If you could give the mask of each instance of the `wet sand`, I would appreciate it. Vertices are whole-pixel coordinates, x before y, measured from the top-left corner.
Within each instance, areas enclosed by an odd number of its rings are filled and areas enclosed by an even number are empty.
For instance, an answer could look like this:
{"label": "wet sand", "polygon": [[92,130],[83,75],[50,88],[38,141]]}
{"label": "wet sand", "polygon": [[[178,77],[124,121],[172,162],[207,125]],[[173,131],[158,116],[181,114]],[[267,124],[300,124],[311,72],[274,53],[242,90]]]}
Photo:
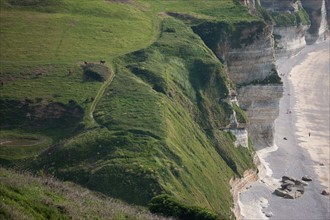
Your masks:
{"label": "wet sand", "polygon": [[[267,219],[266,214],[270,215],[269,219],[304,219],[313,220],[330,219],[330,196],[324,196],[320,194],[323,189],[330,188],[329,173],[330,169],[329,124],[330,111],[329,76],[329,41],[315,45],[306,47],[303,51],[293,58],[281,58],[277,63],[280,74],[286,74],[282,77],[284,89],[283,97],[280,101],[280,114],[275,123],[275,146],[256,151],[262,163],[259,175],[259,181],[253,183],[251,188],[241,193],[239,203],[243,219]],[[274,189],[280,186],[279,180],[284,174],[299,179],[305,175],[311,176],[313,180],[305,189],[304,195],[297,199],[293,200],[281,198],[273,194]]]}

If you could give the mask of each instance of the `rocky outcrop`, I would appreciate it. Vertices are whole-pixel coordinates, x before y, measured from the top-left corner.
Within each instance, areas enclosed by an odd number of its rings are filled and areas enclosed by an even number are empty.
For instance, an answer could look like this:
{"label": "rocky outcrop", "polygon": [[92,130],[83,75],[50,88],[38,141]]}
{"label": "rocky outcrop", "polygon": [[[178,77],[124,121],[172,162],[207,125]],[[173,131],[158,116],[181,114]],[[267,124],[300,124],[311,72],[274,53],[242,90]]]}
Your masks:
{"label": "rocky outcrop", "polygon": [[[306,36],[306,40],[307,44],[312,44],[316,42],[325,40],[327,38],[328,32],[328,27],[326,7],[326,1],[324,0],[301,0],[302,5],[307,12],[311,21],[311,25]],[[328,4],[327,2],[327,7],[329,7]]]}
{"label": "rocky outcrop", "polygon": [[287,176],[283,176],[282,179],[282,181],[281,188],[276,189],[274,192],[275,195],[288,199],[295,199],[300,197],[304,194],[305,190],[305,188],[303,187],[307,186],[307,183],[304,182]]}

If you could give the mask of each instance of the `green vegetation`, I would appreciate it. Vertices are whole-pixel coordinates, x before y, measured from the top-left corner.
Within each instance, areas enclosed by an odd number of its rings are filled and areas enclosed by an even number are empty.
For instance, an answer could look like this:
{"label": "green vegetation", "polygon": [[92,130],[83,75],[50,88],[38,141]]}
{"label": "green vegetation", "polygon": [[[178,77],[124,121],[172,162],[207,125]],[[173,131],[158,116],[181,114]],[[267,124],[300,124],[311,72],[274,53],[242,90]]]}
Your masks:
{"label": "green vegetation", "polygon": [[308,15],[306,11],[301,7],[299,7],[298,11],[293,13],[287,12],[280,13],[278,12],[272,12],[271,15],[276,24],[276,26],[280,27],[284,27],[297,26],[301,24],[304,25],[310,25],[310,20]]}
{"label": "green vegetation", "polygon": [[52,141],[50,138],[46,137],[36,134],[27,133],[23,133],[19,131],[1,131],[0,136],[1,147],[0,150],[0,159],[1,163],[7,163],[11,161],[31,157],[29,158],[34,158],[47,148],[48,148]]}
{"label": "green vegetation", "polygon": [[215,52],[218,50],[218,44],[224,45],[229,44],[231,48],[241,48],[247,46],[251,44],[259,37],[258,35],[262,33],[266,27],[266,24],[261,20],[254,20],[252,21],[245,21],[234,23],[234,24],[226,22],[205,22],[198,25],[192,27],[194,31],[202,38],[206,45],[210,48]]}
{"label": "green vegetation", "polygon": [[248,83],[240,84],[237,85],[237,87],[240,87],[250,85],[259,85],[276,84],[282,84],[281,78],[279,76],[276,69],[272,69],[271,74],[264,79],[262,80],[255,80]]}
{"label": "green vegetation", "polygon": [[[1,63],[29,63],[38,64],[59,63],[74,64],[80,61],[96,61],[132,51],[148,46],[153,39],[156,30],[153,16],[147,14],[130,4],[116,4],[104,1],[74,0],[51,1],[32,1],[28,0],[22,1],[11,1],[1,0],[1,9],[0,20],[1,18],[0,35],[1,40],[0,48],[1,52],[0,57]],[[16,2],[20,4],[23,2],[33,2],[39,6],[32,5],[22,7],[19,5],[13,5],[7,2]]]}
{"label": "green vegetation", "polygon": [[[133,204],[146,205],[156,196],[165,194],[175,198],[176,204],[193,215],[211,215],[213,211],[220,219],[233,219],[230,209],[233,203],[229,183],[230,178],[241,176],[246,169],[255,168],[252,159],[252,149],[235,148],[233,144],[234,138],[231,134],[221,130],[228,125],[232,107],[223,101],[228,95],[231,84],[221,63],[211,50],[216,42],[231,39],[230,43],[236,48],[251,44],[266,25],[259,18],[249,15],[247,9],[233,0],[187,1],[139,0],[135,1],[41,0],[0,0],[1,11],[0,18],[0,66],[1,141],[9,141],[13,144],[0,145],[0,165],[10,165],[23,169],[31,169],[38,173],[47,173],[65,180],[73,181],[89,188]],[[9,206],[18,204],[17,213],[26,213],[27,218],[70,218],[65,204],[71,203],[62,193],[54,195],[47,189],[22,188],[22,191],[6,187],[2,190],[11,201],[2,208],[5,216],[10,218]],[[102,218],[86,209],[86,213],[77,213],[88,218]],[[113,217],[120,219],[135,219],[124,212]],[[238,106],[234,106],[236,113],[241,116],[242,121],[246,119]],[[32,196],[39,190],[41,192],[35,204]],[[106,60],[105,65],[97,64],[101,60]],[[203,35],[204,26],[210,30]],[[93,205],[93,198],[85,202]],[[97,205],[98,212],[103,206]],[[246,26],[250,31],[244,32]],[[52,197],[50,201],[46,194]],[[78,207],[80,211],[86,208]]]}
{"label": "green vegetation", "polygon": [[0,192],[1,196],[0,209],[0,218],[9,220],[28,219],[106,219],[123,220],[128,219],[132,220],[159,219],[164,219],[150,213],[145,209],[140,207],[130,206],[112,198],[107,197],[98,193],[93,192],[69,182],[61,182],[51,177],[35,177],[28,173],[18,173],[12,170],[0,168]]}
{"label": "green vegetation", "polygon": [[240,107],[235,104],[233,104],[233,109],[235,110],[238,123],[242,124],[246,124],[248,123],[248,119],[246,115]]}
{"label": "green vegetation", "polygon": [[94,80],[103,82],[110,78],[110,73],[109,68],[104,65],[100,64],[87,63],[83,68],[84,72],[84,76],[86,80]]}
{"label": "green vegetation", "polygon": [[265,22],[270,23],[272,24],[274,21],[272,17],[270,12],[268,12],[265,8],[261,7],[261,5],[260,4],[256,4],[256,6],[257,12],[260,17],[262,17]]}
{"label": "green vegetation", "polygon": [[[228,92],[224,69],[219,61],[198,36],[187,26],[172,18],[167,18],[161,24],[160,38],[150,47],[114,59],[116,76],[95,108],[94,119],[102,127],[86,131],[55,147],[42,155],[39,162],[33,166],[45,167],[48,172],[65,179],[77,182],[88,187],[131,203],[146,205],[153,197],[164,193],[169,194],[185,204],[207,208],[216,211],[221,218],[232,218],[230,211],[232,200],[230,195],[228,181],[235,175],[240,176],[246,169],[254,167],[248,149],[241,150],[233,147],[232,137],[223,132],[218,132],[219,128],[225,127],[229,122],[229,115],[232,111],[229,105],[219,100],[228,96]],[[213,102],[216,98],[220,102]],[[61,160],[65,157],[66,161]]]}
{"label": "green vegetation", "polygon": [[188,206],[181,203],[175,199],[170,197],[167,195],[161,195],[155,197],[149,202],[148,206],[151,212],[161,214],[165,216],[171,217],[175,217],[184,220],[217,220],[218,218],[216,214],[210,211],[196,207]]}

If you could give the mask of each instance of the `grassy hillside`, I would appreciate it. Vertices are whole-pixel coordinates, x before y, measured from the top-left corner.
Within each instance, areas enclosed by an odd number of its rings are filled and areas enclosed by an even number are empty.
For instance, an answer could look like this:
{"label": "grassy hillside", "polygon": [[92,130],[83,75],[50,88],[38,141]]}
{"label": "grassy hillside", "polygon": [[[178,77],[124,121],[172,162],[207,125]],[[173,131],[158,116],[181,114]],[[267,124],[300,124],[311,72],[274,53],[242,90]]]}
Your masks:
{"label": "grassy hillside", "polygon": [[[152,198],[161,194],[168,194],[184,205],[202,207],[216,212],[219,217],[228,219],[233,217],[230,208],[233,202],[230,192],[229,180],[242,174],[246,169],[254,167],[251,156],[252,149],[235,148],[233,144],[235,137],[222,129],[229,125],[229,118],[233,110],[225,101],[232,83],[227,78],[225,69],[213,53],[188,25],[205,22],[222,22],[230,26],[244,22],[256,23],[260,19],[253,17],[235,0],[194,1],[128,0],[115,1],[33,0],[0,0],[1,7],[0,32],[1,42],[0,67],[0,104],[1,110],[0,161],[2,165],[9,165],[52,174],[62,179],[77,182],[89,188],[134,204],[147,205]],[[99,60],[106,60],[105,64],[99,64]],[[240,111],[236,105],[235,111]]]}
{"label": "grassy hillside", "polygon": [[[172,18],[166,18],[161,24],[160,38],[150,47],[115,59],[116,75],[112,83],[106,90],[94,113],[95,121],[104,127],[80,134],[64,144],[55,147],[42,157],[49,170],[54,171],[55,175],[78,182],[91,188],[136,204],[146,205],[152,197],[164,193],[169,194],[188,204],[192,204],[214,210],[223,218],[230,218],[230,208],[232,204],[228,182],[233,175],[240,175],[246,169],[252,167],[252,163],[249,150],[233,148],[233,136],[226,132],[217,130],[228,125],[231,106],[220,100],[228,95],[227,82],[222,65],[196,34],[188,27]],[[67,160],[61,161],[65,155]],[[214,103],[214,98],[219,101]]]}
{"label": "grassy hillside", "polygon": [[1,196],[0,209],[0,218],[9,220],[32,219],[112,219],[116,220],[133,219],[141,220],[150,219],[166,219],[151,214],[145,209],[141,207],[128,206],[128,205],[112,198],[94,192],[69,182],[62,182],[50,177],[36,177],[26,172],[22,173],[18,173],[11,170],[0,168],[0,192]]}

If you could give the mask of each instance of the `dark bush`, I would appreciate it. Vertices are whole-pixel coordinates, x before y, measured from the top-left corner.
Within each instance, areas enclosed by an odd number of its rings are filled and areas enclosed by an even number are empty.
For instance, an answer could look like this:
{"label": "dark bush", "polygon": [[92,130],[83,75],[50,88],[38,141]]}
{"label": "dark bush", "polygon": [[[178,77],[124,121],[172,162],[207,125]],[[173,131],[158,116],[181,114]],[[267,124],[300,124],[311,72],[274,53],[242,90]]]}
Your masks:
{"label": "dark bush", "polygon": [[19,6],[42,6],[57,5],[63,1],[59,0],[11,0],[8,2],[12,5]]}
{"label": "dark bush", "polygon": [[168,87],[166,82],[161,76],[154,72],[150,70],[141,68],[134,66],[128,66],[128,67],[132,72],[134,74],[139,77],[146,82],[152,85],[152,88],[156,91],[165,94],[167,94]]}
{"label": "dark bush", "polygon": [[188,206],[167,195],[163,194],[155,197],[150,201],[148,205],[149,209],[152,213],[155,213],[163,215],[169,217],[175,217],[184,220],[217,220],[218,218],[217,214],[211,211],[201,208],[192,206]]}
{"label": "dark bush", "polygon": [[104,81],[105,81],[109,78],[110,74],[109,69],[107,66],[99,64],[89,63],[83,67],[84,75],[86,79],[87,80]]}

